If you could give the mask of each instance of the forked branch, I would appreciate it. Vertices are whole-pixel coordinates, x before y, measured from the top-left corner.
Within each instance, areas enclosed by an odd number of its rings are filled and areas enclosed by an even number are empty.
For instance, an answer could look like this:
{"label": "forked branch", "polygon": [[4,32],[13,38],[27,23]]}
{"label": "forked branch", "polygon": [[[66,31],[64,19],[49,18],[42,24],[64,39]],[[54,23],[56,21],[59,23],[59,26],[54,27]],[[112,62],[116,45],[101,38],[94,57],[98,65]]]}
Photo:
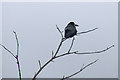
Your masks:
{"label": "forked branch", "polygon": [[13,52],[12,52],[7,48],[3,45],[1,43],[0,45],[8,52],[16,59],[18,68],[19,78],[21,80],[21,73],[20,64],[18,56],[19,57],[18,53],[19,55],[19,43],[17,35],[15,31],[13,31],[14,34],[16,39],[17,45],[17,55],[15,56]]}
{"label": "forked branch", "polygon": [[[53,53],[53,51],[52,51],[52,58],[46,62],[43,66],[41,66],[41,67],[34,76],[32,80],[35,80],[36,76],[44,69],[44,67],[46,67],[49,63],[53,61],[53,59],[55,59],[56,56],[58,53],[60,49],[60,47],[62,46],[63,40],[64,38],[63,37],[62,31],[58,28],[58,26],[56,25],[57,29],[61,35],[62,38],[61,38],[61,41],[56,51],[55,54]],[[54,55],[53,54],[54,54]]]}
{"label": "forked branch", "polygon": [[70,75],[65,77],[65,76],[60,80],[64,80],[74,76],[81,72],[86,68],[91,65],[97,62],[98,60],[99,59],[95,60],[95,61],[90,63],[83,67],[82,65],[82,68],[80,70]]}

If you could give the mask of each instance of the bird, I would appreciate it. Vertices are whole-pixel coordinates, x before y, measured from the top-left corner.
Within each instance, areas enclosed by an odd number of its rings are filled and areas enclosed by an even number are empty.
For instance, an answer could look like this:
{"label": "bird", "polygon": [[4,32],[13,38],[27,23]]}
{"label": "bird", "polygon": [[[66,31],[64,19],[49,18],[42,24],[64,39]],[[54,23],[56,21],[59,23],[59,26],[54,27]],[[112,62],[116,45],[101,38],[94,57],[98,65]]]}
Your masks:
{"label": "bird", "polygon": [[69,22],[67,26],[65,27],[64,32],[65,30],[64,38],[66,39],[74,37],[77,33],[77,31],[76,26],[80,26],[78,25],[73,22]]}

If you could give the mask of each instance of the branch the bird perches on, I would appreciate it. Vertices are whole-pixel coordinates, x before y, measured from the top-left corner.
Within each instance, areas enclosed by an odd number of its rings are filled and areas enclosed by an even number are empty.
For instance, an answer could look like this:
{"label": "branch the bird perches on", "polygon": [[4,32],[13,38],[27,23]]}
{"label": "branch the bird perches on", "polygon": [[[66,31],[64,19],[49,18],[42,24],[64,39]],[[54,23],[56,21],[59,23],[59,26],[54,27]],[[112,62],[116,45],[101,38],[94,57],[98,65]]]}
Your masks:
{"label": "branch the bird perches on", "polygon": [[[32,80],[35,80],[36,76],[41,72],[44,67],[45,67],[51,62],[55,59],[66,55],[73,54],[88,54],[101,53],[106,51],[113,47],[115,46],[113,45],[103,50],[90,52],[83,52],[81,53],[78,51],[71,52],[72,47],[75,39],[74,40],[74,36],[73,38],[69,49],[67,53],[64,53],[60,55],[57,55],[63,43],[66,39],[64,37],[62,32],[64,31],[61,31],[57,25],[56,26],[56,27],[61,36],[61,40],[59,45],[55,53],[54,54],[52,50],[52,58],[45,63],[37,72],[34,76]],[[98,61],[98,59],[96,60],[93,62],[92,62],[87,65],[83,67],[78,71],[66,77],[63,77],[61,80],[67,79],[79,73],[86,68],[91,65]],[[99,28],[95,28],[84,32],[77,33],[79,34],[82,34],[90,32],[95,30]]]}

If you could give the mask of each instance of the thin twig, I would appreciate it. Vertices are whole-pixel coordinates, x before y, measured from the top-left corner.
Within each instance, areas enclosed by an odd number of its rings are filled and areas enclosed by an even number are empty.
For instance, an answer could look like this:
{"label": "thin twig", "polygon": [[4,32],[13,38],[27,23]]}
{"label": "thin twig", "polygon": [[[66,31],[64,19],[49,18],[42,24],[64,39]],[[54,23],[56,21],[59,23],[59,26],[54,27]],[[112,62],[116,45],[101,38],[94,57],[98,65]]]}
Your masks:
{"label": "thin twig", "polygon": [[15,31],[12,32],[14,32],[17,44],[17,57],[19,53],[19,43],[17,35]]}
{"label": "thin twig", "polygon": [[41,63],[39,59],[38,61],[40,69],[41,67]]}
{"label": "thin twig", "polygon": [[68,54],[72,48],[75,38],[73,37],[71,45],[68,51]]}
{"label": "thin twig", "polygon": [[89,66],[93,64],[98,61],[98,59],[96,60],[95,61],[90,63],[83,67],[78,71],[70,75],[65,77],[65,76],[60,80],[64,80],[74,76],[82,71]]}
{"label": "thin twig", "polygon": [[52,58],[54,56],[54,52],[52,50]]}
{"label": "thin twig", "polygon": [[92,52],[88,52],[80,53],[78,52],[74,54],[90,54],[101,53],[106,51],[115,46],[113,45],[103,50]]}
{"label": "thin twig", "polygon": [[77,35],[90,32],[95,30],[99,28],[95,28],[87,31],[77,33]]}
{"label": "thin twig", "polygon": [[63,36],[62,32],[56,24],[56,26],[57,28],[60,33],[62,38],[63,38]]}
{"label": "thin twig", "polygon": [[15,59],[16,57],[13,52],[11,52],[8,48],[7,49],[4,45],[0,44],[6,51],[8,51]]}
{"label": "thin twig", "polygon": [[96,53],[101,53],[106,51],[115,46],[113,45],[103,50],[91,52],[81,52],[81,53],[77,51],[66,53],[56,56],[56,58],[67,55],[72,54],[96,54],[94,53],[98,54]]}

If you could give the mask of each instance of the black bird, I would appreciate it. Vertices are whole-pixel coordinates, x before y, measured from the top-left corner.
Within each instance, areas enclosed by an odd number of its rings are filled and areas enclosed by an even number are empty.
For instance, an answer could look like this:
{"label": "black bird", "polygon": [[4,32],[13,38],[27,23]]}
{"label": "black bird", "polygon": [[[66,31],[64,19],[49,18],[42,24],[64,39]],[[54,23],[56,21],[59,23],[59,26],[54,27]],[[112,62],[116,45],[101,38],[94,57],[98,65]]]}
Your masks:
{"label": "black bird", "polygon": [[70,22],[65,28],[65,36],[64,34],[65,39],[70,38],[77,34],[76,26],[79,26],[73,22]]}

